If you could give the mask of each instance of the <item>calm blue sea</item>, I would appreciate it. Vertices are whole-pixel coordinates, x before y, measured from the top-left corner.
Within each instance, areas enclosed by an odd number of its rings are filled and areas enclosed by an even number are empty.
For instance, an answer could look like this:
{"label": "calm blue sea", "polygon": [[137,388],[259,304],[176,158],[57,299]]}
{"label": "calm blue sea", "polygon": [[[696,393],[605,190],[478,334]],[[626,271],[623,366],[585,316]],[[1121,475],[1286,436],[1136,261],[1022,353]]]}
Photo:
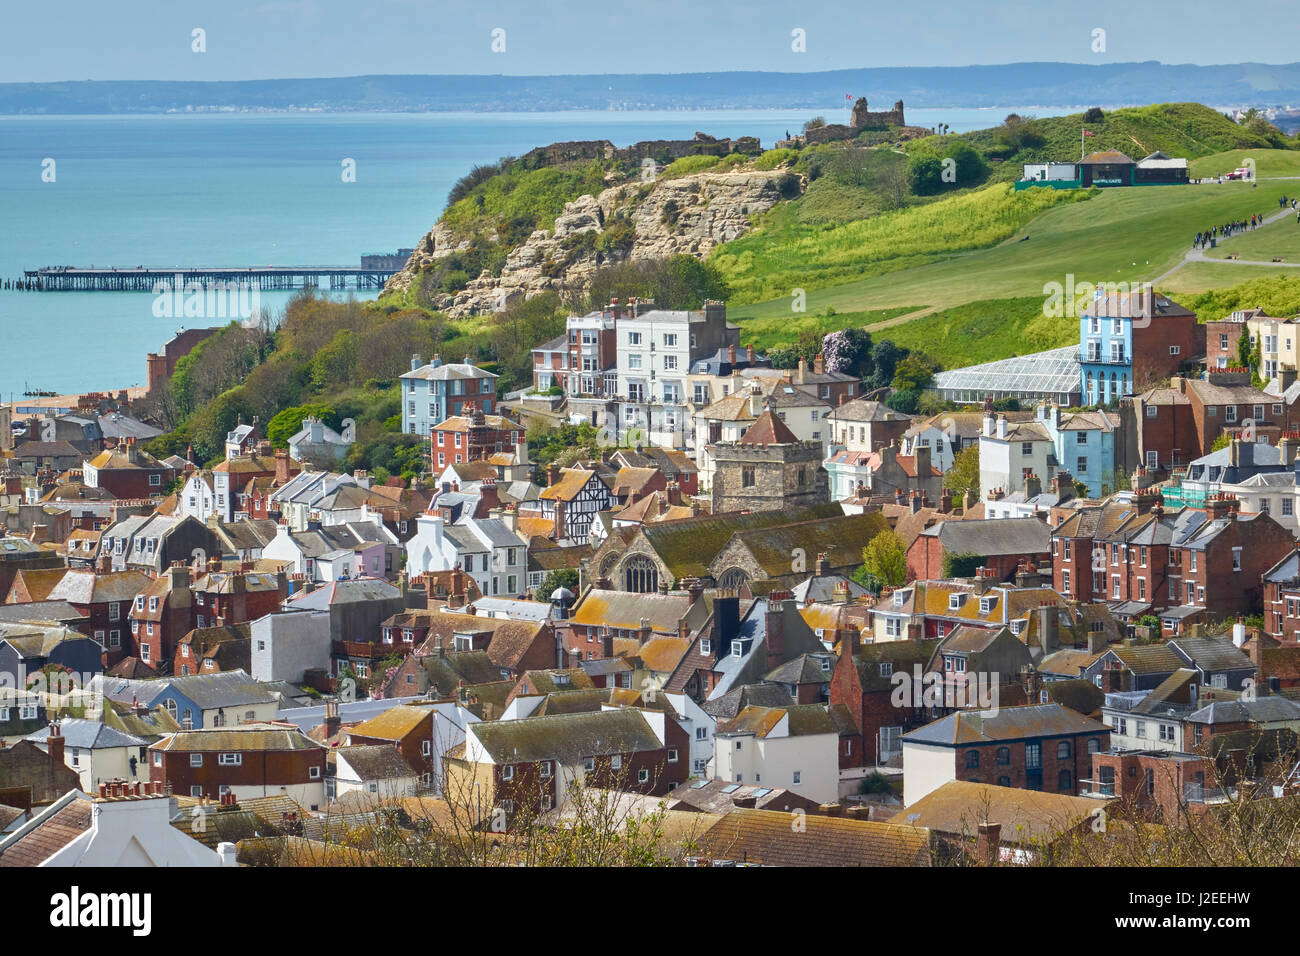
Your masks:
{"label": "calm blue sea", "polygon": [[[414,246],[440,214],[451,185],[472,166],[555,141],[606,138],[621,146],[644,139],[690,138],[698,129],[716,136],[757,135],[768,148],[811,115],[805,111],[591,112],[502,114],[181,114],[156,116],[0,117],[0,277],[9,279],[43,265],[144,266],[358,264],[360,255]],[[150,293],[40,293],[0,291],[0,397],[38,387],[63,393],[126,387],[144,382],[146,353],[157,350],[186,320],[156,317]],[[945,121],[957,132],[997,125],[1008,111],[1055,115],[1065,110],[1007,107],[996,109],[908,109],[909,123],[930,127]],[[261,306],[281,311],[289,293],[261,293]],[[343,160],[355,160],[355,183],[342,181]],[[54,160],[54,182],[41,180],[46,159]]]}

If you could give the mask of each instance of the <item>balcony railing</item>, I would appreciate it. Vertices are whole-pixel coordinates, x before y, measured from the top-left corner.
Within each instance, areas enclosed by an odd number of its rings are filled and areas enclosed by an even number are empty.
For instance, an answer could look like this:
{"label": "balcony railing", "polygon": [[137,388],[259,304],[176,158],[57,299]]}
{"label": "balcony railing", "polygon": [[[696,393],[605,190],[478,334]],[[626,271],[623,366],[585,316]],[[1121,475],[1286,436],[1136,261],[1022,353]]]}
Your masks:
{"label": "balcony railing", "polygon": [[1197,783],[1184,783],[1183,792],[1184,801],[1188,803],[1205,804],[1219,804],[1226,803],[1229,799],[1229,794],[1224,788],[1207,786]]}
{"label": "balcony railing", "polygon": [[1116,796],[1116,786],[1114,780],[1104,780],[1080,779],[1080,797],[1111,798]]}

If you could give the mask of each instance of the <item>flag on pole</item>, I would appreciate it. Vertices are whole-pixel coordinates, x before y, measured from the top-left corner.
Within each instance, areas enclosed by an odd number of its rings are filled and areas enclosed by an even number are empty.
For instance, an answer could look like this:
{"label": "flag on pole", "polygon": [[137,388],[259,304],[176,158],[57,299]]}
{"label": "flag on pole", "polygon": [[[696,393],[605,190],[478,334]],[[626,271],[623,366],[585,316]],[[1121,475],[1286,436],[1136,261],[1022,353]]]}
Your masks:
{"label": "flag on pole", "polygon": [[1090,130],[1089,132],[1086,128],[1082,130],[1083,136],[1088,137],[1095,136]]}

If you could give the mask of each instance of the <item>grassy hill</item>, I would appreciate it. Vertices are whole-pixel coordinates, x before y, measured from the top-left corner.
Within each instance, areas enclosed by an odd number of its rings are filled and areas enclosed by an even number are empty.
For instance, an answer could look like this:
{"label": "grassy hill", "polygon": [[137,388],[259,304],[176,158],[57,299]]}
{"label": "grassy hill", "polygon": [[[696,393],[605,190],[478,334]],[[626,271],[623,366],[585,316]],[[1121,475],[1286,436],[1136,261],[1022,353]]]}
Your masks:
{"label": "grassy hill", "polygon": [[[1258,187],[1236,183],[1101,190],[1090,200],[1050,205],[997,244],[879,275],[866,268],[863,278],[831,284],[807,293],[807,315],[816,316],[831,308],[849,325],[856,314],[905,306],[929,306],[943,311],[975,302],[1042,296],[1045,282],[1064,282],[1068,273],[1083,281],[1151,281],[1180,263],[1196,231],[1232,219],[1276,211],[1279,196],[1300,191],[1300,181],[1263,177],[1290,174],[1295,154],[1271,150],[1253,151],[1261,178]],[[730,314],[736,321],[789,319],[792,336],[804,318],[791,315],[789,294],[733,309]],[[947,367],[970,363],[968,354],[956,343],[935,347],[931,352]],[[1161,283],[1169,291],[1200,291],[1210,286]],[[1247,277],[1238,271],[1216,279],[1231,285]],[[1220,165],[1238,158],[1235,153],[1210,158]],[[929,328],[932,316],[917,317],[918,329]],[[890,336],[914,335],[897,325]],[[762,235],[757,232],[741,241],[757,243]],[[1170,278],[1176,280],[1194,267],[1189,265]],[[735,243],[721,250],[714,259],[730,252]]]}
{"label": "grassy hill", "polygon": [[[1286,147],[1294,142],[1277,133],[1238,124],[1217,111],[1197,103],[1168,103],[1106,111],[1101,120],[1085,121],[1083,113],[1034,120],[1033,125],[1042,142],[1017,148],[1007,145],[1004,128],[998,127],[954,136],[997,160],[990,177],[997,181],[1013,181],[1020,177],[1022,163],[1072,160],[1079,158],[1082,128],[1094,134],[1083,141],[1087,152],[1115,149],[1137,160],[1159,149],[1171,156],[1195,159],[1230,150]],[[912,148],[925,147],[926,140],[920,140]]]}

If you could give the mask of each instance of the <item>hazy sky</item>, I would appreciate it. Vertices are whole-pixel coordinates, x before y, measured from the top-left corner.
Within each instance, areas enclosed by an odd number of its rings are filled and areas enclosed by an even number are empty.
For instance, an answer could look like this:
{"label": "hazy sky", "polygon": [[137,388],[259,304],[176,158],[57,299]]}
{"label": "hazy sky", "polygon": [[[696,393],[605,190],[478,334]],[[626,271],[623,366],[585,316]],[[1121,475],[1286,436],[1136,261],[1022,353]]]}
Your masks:
{"label": "hazy sky", "polygon": [[[1167,63],[1294,62],[1300,29],[1300,4],[1292,0],[1258,0],[1237,4],[1221,0],[1053,0],[981,3],[926,0],[792,3],[786,0],[277,0],[47,0],[7,3],[0,24],[0,82],[80,79],[242,79],[387,73],[492,73],[519,74],[741,70],[807,71],[878,66],[995,64],[1031,60],[1098,62],[1157,60]],[[193,29],[206,30],[206,53],[191,52]],[[806,31],[806,53],[792,52],[792,29]],[[492,52],[492,30],[505,30],[505,52]],[[1106,52],[1092,51],[1095,28],[1106,30]]]}

